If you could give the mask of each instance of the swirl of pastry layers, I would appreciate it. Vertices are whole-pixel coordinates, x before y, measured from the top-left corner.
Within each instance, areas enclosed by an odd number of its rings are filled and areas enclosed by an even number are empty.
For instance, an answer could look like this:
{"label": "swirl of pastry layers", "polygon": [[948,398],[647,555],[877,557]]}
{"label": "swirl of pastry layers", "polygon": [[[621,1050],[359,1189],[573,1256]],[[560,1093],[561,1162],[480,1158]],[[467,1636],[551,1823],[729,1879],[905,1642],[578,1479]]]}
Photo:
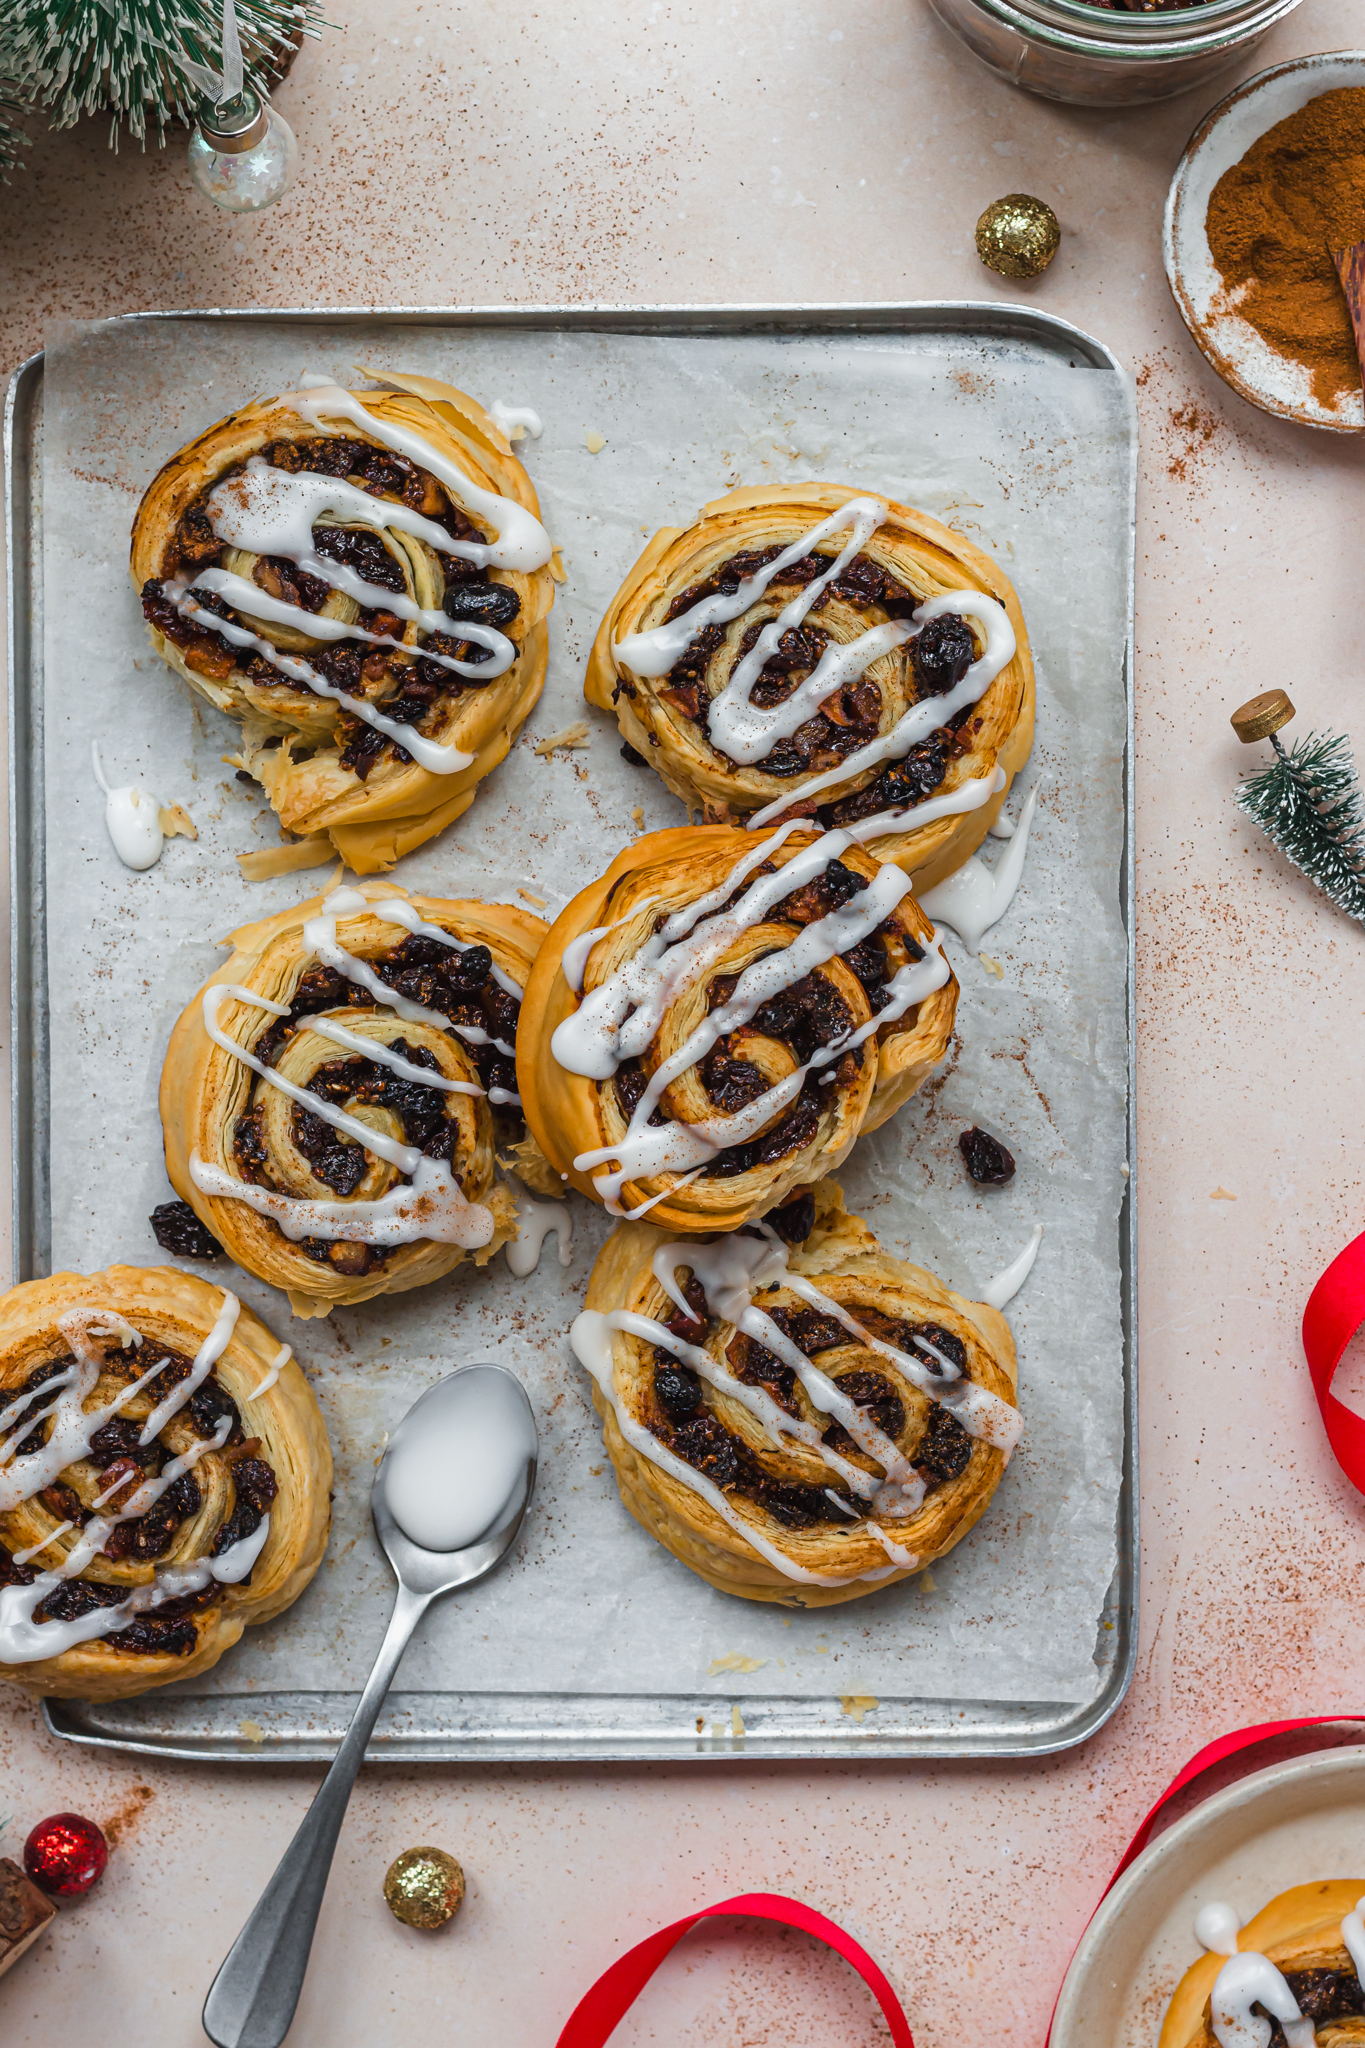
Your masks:
{"label": "swirl of pastry layers", "polygon": [[332,1306],[424,1286],[472,1257],[480,1266],[517,1233],[515,1206],[505,1186],[494,1184],[495,1147],[522,1134],[514,1061],[523,987],[546,927],[532,914],[506,905],[409,897],[389,883],[370,882],[309,901],[232,934],[232,955],[186,1007],[170,1038],[159,1094],[167,1167],[174,1188],[240,1266],[287,1292],[296,1316],[326,1315]]}
{"label": "swirl of pastry layers", "polygon": [[1162,2026],[1158,2048],[1266,2048],[1266,2043],[1281,2042],[1290,2048],[1360,2048],[1365,2039],[1365,1879],[1331,1879],[1300,1884],[1277,1895],[1244,1925],[1232,1907],[1209,1903],[1195,1921],[1195,1936],[1211,1950],[1191,1966],[1175,1989]]}
{"label": "swirl of pastry layers", "polygon": [[302,391],[246,405],[171,458],[148,487],[133,524],[131,566],[155,649],[199,694],[243,724],[242,767],[261,783],[284,828],[309,843],[249,857],[253,876],[321,862],[336,850],[357,873],[378,871],[444,828],[471,804],[476,786],[502,759],[544,685],[553,546],[539,521],[536,493],[496,421],[469,397],[432,379],[392,376],[399,390],[352,393],[312,380]]}
{"label": "swirl of pastry layers", "polygon": [[115,1268],[86,1277],[67,1273],[17,1286],[0,1300],[0,1675],[36,1692],[107,1701],[206,1671],[253,1624],[269,1620],[295,1601],[321,1563],[328,1535],[332,1459],[317,1402],[291,1352],[233,1295],[176,1268]]}
{"label": "swirl of pastry layers", "polygon": [[655,1220],[677,1230],[733,1229],[839,1165],[861,1131],[879,1126],[916,1091],[948,1049],[958,989],[935,933],[910,896],[910,880],[897,866],[882,867],[848,835],[785,827],[761,836],[723,827],[676,828],[646,836],[620,854],[603,878],[576,897],[552,927],[528,983],[517,1078],[530,1130],[552,1173],[622,1217],[658,1208]]}
{"label": "swirl of pastry layers", "polygon": [[926,889],[955,869],[980,844],[1031,748],[1034,716],[1033,669],[1023,617],[1012,586],[989,557],[929,516],[844,486],[808,484],[739,490],[705,507],[693,526],[657,532],[627,576],[598,629],[585,684],[588,700],[615,713],[623,738],[684,802],[710,820],[761,825],[801,813],[832,827],[859,824],[878,859],[900,861]]}
{"label": "swirl of pastry layers", "polygon": [[867,1225],[846,1213],[838,1187],[826,1181],[776,1213],[777,1229],[715,1239],[678,1241],[646,1223],[619,1225],[597,1258],[572,1346],[593,1379],[593,1396],[624,1504],[652,1536],[719,1590],[791,1606],[821,1606],[851,1600],[912,1574],[952,1548],[984,1513],[1019,1435],[1014,1346],[1000,1312],[963,1299],[926,1272],[884,1253]]}

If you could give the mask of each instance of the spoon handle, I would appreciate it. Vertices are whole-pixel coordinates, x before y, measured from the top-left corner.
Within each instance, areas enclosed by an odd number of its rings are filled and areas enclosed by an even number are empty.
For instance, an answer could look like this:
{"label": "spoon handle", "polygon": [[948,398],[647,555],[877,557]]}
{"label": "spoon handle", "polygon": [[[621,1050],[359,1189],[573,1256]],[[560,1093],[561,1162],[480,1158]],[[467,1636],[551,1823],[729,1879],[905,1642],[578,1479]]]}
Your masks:
{"label": "spoon handle", "polygon": [[291,2025],[304,1980],[316,1924],[338,1836],[370,1734],[406,1646],[430,1599],[400,1587],[390,1623],[371,1673],[333,1763],[277,1869],[220,1968],[208,1994],[202,2016],[205,2034],[220,2048],[280,2048]]}

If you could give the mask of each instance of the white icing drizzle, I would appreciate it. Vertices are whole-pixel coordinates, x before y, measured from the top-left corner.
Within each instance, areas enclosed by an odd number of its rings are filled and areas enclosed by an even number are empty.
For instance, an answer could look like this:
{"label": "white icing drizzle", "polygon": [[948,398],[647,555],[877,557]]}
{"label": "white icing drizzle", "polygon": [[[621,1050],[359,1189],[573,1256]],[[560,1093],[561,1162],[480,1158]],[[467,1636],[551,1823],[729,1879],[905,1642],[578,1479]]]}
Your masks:
{"label": "white icing drizzle", "polygon": [[542,437],[543,425],[540,415],[531,407],[519,407],[496,398],[486,409],[509,441],[519,438],[516,431],[519,427],[535,441]]}
{"label": "white icing drizzle", "polygon": [[[369,913],[382,921],[398,924],[411,934],[429,939],[453,951],[464,952],[475,950],[478,943],[458,940],[439,926],[422,920],[411,903],[400,897],[370,901],[366,899]],[[497,985],[520,1001],[524,994],[523,987],[493,961],[490,966],[490,975]]]}
{"label": "white icing drizzle", "polygon": [[[977,702],[994,678],[1005,668],[1016,652],[1016,636],[1003,606],[981,593],[962,589],[931,598],[915,611],[913,623],[919,627],[948,612],[973,620],[984,632],[986,648],[955,687],[942,695],[920,700],[905,712],[891,730],[849,756],[835,768],[802,782],[796,795],[803,799],[853,778],[888,759],[903,758],[913,745],[960,711]],[[748,819],[747,829],[760,829],[776,820],[795,798],[786,793]]]}
{"label": "white icing drizzle", "polygon": [[222,1306],[212,1328],[192,1362],[188,1376],[173,1387],[147,1418],[139,1438],[140,1446],[148,1446],[171,1419],[190,1399],[209,1375],[227,1347],[240,1314],[240,1301],[230,1292],[224,1289]]}
{"label": "white icing drizzle", "polygon": [[[623,1403],[615,1385],[611,1334],[622,1326],[620,1310],[610,1315],[584,1310],[570,1329],[570,1344],[578,1360],[592,1376],[612,1408],[623,1436],[638,1452],[702,1498],[765,1559],[788,1578],[801,1583],[836,1586],[848,1583],[847,1576],[815,1573],[792,1560],[755,1527],[738,1514],[724,1494],[705,1475],[685,1463],[635,1420]],[[894,1566],[858,1575],[862,1580],[876,1580],[889,1576]]]}
{"label": "white icing drizzle", "polygon": [[988,828],[988,836],[1000,840],[1007,840],[1013,837],[1016,829],[1014,822],[1002,808]]}
{"label": "white icing drizzle", "polygon": [[1365,1907],[1365,1897],[1357,1900],[1355,1908],[1341,1920],[1341,1939],[1349,1954],[1358,1978],[1365,1984]]}
{"label": "white icing drizzle", "polygon": [[1043,1234],[1043,1224],[1036,1225],[1028,1243],[1014,1261],[992,1278],[982,1290],[981,1298],[987,1305],[1002,1311],[1017,1294],[1032,1271]]}
{"label": "white icing drizzle", "polygon": [[249,647],[265,655],[274,666],[290,677],[305,684],[313,693],[344,705],[349,712],[403,746],[420,766],[437,775],[451,775],[470,765],[474,758],[453,745],[438,744],[425,737],[410,725],[391,719],[367,700],[340,690],[310,664],[296,656],[285,654],[262,636],[194,602],[188,579],[170,580],[163,585],[164,593],[183,617],[204,625],[238,647]]}
{"label": "white icing drizzle", "polygon": [[292,1348],[287,1344],[281,1346],[264,1377],[244,1398],[253,1401],[259,1398],[276,1385],[284,1366],[292,1356]]}
{"label": "white icing drizzle", "polygon": [[154,1610],[164,1602],[202,1591],[209,1583],[234,1584],[245,1580],[266,1545],[272,1520],[268,1512],[255,1530],[218,1556],[158,1570],[152,1583],[134,1588],[127,1598],[116,1606],[96,1608],[71,1620],[37,1623],[32,1619],[37,1606],[63,1580],[61,1572],[41,1573],[31,1585],[0,1588],[0,1663],[23,1664],[57,1656],[83,1642],[102,1638],[125,1627],[136,1615]]}
{"label": "white icing drizzle", "polygon": [[491,1098],[507,1099],[507,1091],[499,1089],[486,1091],[477,1083],[445,1077],[435,1070],[418,1066],[385,1044],[351,1031],[326,1015],[310,1015],[304,1028],[349,1050],[361,1054],[403,1078],[443,1091],[477,1097],[489,1092]]}
{"label": "white icing drizzle", "polygon": [[965,814],[980,807],[1005,787],[1005,772],[997,765],[989,775],[966,780],[956,791],[928,799],[917,805],[881,812],[841,829],[860,845],[890,834],[902,834],[947,816]]}
{"label": "white icing drizzle", "polygon": [[[1016,1407],[963,1378],[956,1365],[922,1337],[915,1344],[933,1359],[937,1372],[920,1358],[872,1336],[849,1312],[805,1277],[790,1270],[788,1249],[765,1224],[763,1241],[734,1235],[696,1246],[677,1240],[657,1249],[651,1266],[655,1276],[670,1298],[690,1314],[676,1279],[677,1268],[689,1264],[704,1288],[710,1313],[745,1330],[784,1359],[767,1335],[744,1322],[747,1315],[769,1323],[752,1305],[752,1289],[758,1285],[782,1285],[840,1323],[862,1345],[889,1359],[920,1391],[950,1410],[967,1434],[994,1445],[1009,1457],[1019,1440],[1023,1422]],[[884,1464],[882,1450],[860,1445]],[[816,1406],[826,1406],[812,1394]]]}
{"label": "white icing drizzle", "polygon": [[461,467],[419,434],[369,412],[352,394],[325,379],[304,376],[305,391],[284,396],[281,401],[319,431],[323,431],[323,417],[348,419],[367,435],[410,460],[443,483],[470,517],[493,525],[498,537],[492,545],[445,540],[444,552],[461,555],[480,564],[528,572],[543,567],[551,558],[554,546],[540,521],[518,502],[477,487]]}
{"label": "white icing drizzle", "polygon": [[[699,601],[674,619],[614,643],[613,654],[617,663],[643,678],[658,679],[666,675],[696,637],[711,624],[727,624],[749,609],[783,570],[804,558],[824,540],[851,527],[855,535],[811,592],[798,616],[803,618],[810,603],[888,516],[888,506],[873,498],[852,499],[807,532],[729,594],[717,592]],[[780,631],[766,647],[762,660],[766,659]]]}
{"label": "white icing drizzle", "polygon": [[[846,904],[803,928],[791,945],[745,968],[730,999],[709,1015],[651,1078],[620,1141],[579,1154],[573,1164],[582,1173],[616,1160],[614,1171],[594,1175],[594,1185],[611,1214],[622,1215],[619,1196],[627,1178],[702,1167],[724,1148],[750,1139],[798,1096],[809,1073],[825,1069],[947,982],[950,972],[935,933],[922,960],[901,967],[882,991],[888,1000],[864,1025],[841,1034],[742,1110],[689,1123],[648,1124],[666,1089],[708,1052],[722,1036],[750,1020],[766,1001],[874,932],[913,886],[906,873],[890,863]],[[615,1073],[621,1059],[642,1052],[651,1041],[667,1008],[780,900],[818,876],[855,840],[846,831],[825,834],[775,873],[759,877],[727,912],[719,909],[742,880],[797,826],[795,820],[747,853],[715,891],[672,917],[558,1026],[551,1041],[554,1058],[567,1070],[601,1080]],[[581,979],[587,956],[572,963]]]}
{"label": "white icing drizzle", "polygon": [[[422,920],[403,899],[383,899],[372,903],[359,891],[342,887],[331,891],[323,900],[320,914],[304,922],[303,935],[305,949],[348,979],[365,988],[378,1002],[394,1010],[404,1021],[429,1023],[447,1032],[453,1031],[471,1045],[492,1043],[505,1057],[515,1057],[515,1048],[500,1040],[491,1040],[481,1027],[454,1024],[443,1014],[408,999],[382,982],[369,965],[341,947],[337,938],[337,920],[344,916],[372,914],[384,921],[398,923],[411,932],[443,942],[453,951],[468,951],[472,948]],[[520,998],[523,991],[495,968],[492,977],[509,992]]]}
{"label": "white icing drizzle", "polygon": [[[34,1622],[34,1611],[50,1591],[94,1562],[119,1524],[143,1516],[176,1480],[210,1452],[221,1451],[231,1431],[231,1417],[223,1417],[212,1437],[198,1441],[167,1463],[159,1475],[139,1481],[117,1511],[94,1515],[58,1565],[38,1575],[31,1585],[0,1588],[0,1663],[29,1663],[117,1631],[131,1617],[188,1592],[199,1591],[213,1579],[227,1584],[246,1577],[270,1531],[268,1514],[258,1529],[218,1558],[159,1571],[151,1585],[137,1588],[119,1606],[93,1609],[69,1622]],[[168,1363],[164,1354],[103,1407],[87,1413],[83,1404],[94,1390],[107,1359],[97,1340],[118,1338],[122,1349],[141,1347],[142,1337],[118,1314],[98,1308],[80,1308],[58,1317],[56,1327],[74,1354],[75,1364],[46,1384],[41,1393],[58,1389],[58,1400],[28,1418],[0,1448],[0,1510],[13,1509],[51,1483],[60,1472],[89,1455],[94,1437]],[[187,1374],[150,1413],[137,1441],[145,1447],[183,1407],[223,1355],[241,1310],[237,1298],[224,1289],[222,1307]],[[50,1416],[55,1418],[46,1444],[34,1453],[11,1457],[15,1442]],[[74,1525],[69,1520],[15,1557],[22,1564],[69,1532]],[[0,1428],[13,1421],[35,1397],[30,1393],[11,1401],[0,1415]],[[126,1472],[93,1501],[97,1511],[133,1482]],[[290,1351],[286,1345],[275,1362],[275,1375]]]}
{"label": "white icing drizzle", "polygon": [[598,940],[648,911],[660,899],[650,898],[622,917],[609,924],[591,929],[565,945],[561,959],[561,971],[568,985],[575,994],[581,995],[589,956]]}
{"label": "white icing drizzle", "polygon": [[323,1236],[342,1241],[392,1246],[424,1239],[474,1250],[490,1242],[496,1225],[490,1209],[469,1201],[443,1162],[419,1156],[410,1184],[397,1184],[376,1200],[350,1201],[288,1197],[253,1183],[243,1182],[195,1154],[189,1162],[190,1178],[203,1194],[240,1200],[260,1214],[272,1218],[292,1242]]}
{"label": "white icing drizzle", "polygon": [[224,1000],[232,1000],[221,984],[211,984],[204,989],[201,1001],[203,1027],[208,1037],[223,1050],[252,1070],[262,1080],[405,1174],[412,1175],[422,1155],[420,1149],[395,1140],[325,1100],[312,1091],[294,1083],[238,1044],[219,1028],[217,1018]]}
{"label": "white icing drizzle", "polygon": [[985,934],[1008,911],[1021,879],[1038,792],[1032,789],[1005,852],[992,871],[974,854],[953,874],[918,899],[926,915],[954,929],[970,952],[978,952]]}
{"label": "white icing drizzle", "polygon": [[[448,1166],[381,1132],[278,1073],[220,1030],[217,1020],[224,1000],[235,1000],[284,1017],[290,1009],[237,984],[209,984],[201,996],[204,1029],[213,1042],[268,1083],[410,1178],[373,1200],[351,1201],[291,1197],[237,1178],[195,1153],[188,1162],[191,1181],[206,1196],[235,1199],[273,1220],[292,1242],[323,1235],[338,1240],[388,1246],[425,1239],[477,1250],[490,1242],[496,1225],[490,1209],[468,1200]],[[338,945],[337,925],[339,917],[369,913],[463,952],[473,948],[424,921],[403,898],[370,900],[359,891],[340,888],[325,896],[320,914],[303,924],[303,947],[408,1022],[427,1022],[479,1045],[491,1042],[482,1028],[456,1025],[444,1015],[411,1001],[381,982],[370,966]],[[323,1015],[302,1018],[299,1025],[425,1086],[476,1096],[485,1093],[478,1083],[451,1081]],[[487,1092],[494,1103],[520,1101],[512,1092],[496,1087]],[[501,983],[518,997],[522,991],[507,976]],[[497,1050],[512,1057],[515,1049],[492,1039]]]}
{"label": "white icing drizzle", "polygon": [[1272,2032],[1270,2019],[1252,2012],[1253,2005],[1259,2005],[1281,2022],[1288,2048],[1314,2048],[1316,2032],[1312,2021],[1304,2018],[1284,1976],[1267,1957],[1253,1950],[1233,1955],[1221,1968],[1213,1986],[1211,2005],[1212,2028],[1220,2048],[1268,2048]]}
{"label": "white icing drizzle", "polygon": [[[352,639],[411,653],[405,641],[343,620],[328,618],[274,597],[247,579],[214,566],[196,572],[189,588],[210,591],[256,619],[291,627],[321,641],[336,642]],[[492,659],[478,665],[423,647],[422,657],[454,673],[490,680],[506,672],[518,656],[515,643],[496,629],[475,621],[457,621],[441,610],[425,610],[400,594],[364,584],[356,577],[368,606],[383,602],[383,608],[421,624],[430,632],[442,632],[491,650]],[[324,564],[339,572],[344,567],[321,558]]]}
{"label": "white icing drizzle", "polygon": [[518,1183],[513,1183],[517,1208],[518,1236],[505,1245],[506,1262],[510,1272],[519,1277],[528,1276],[538,1265],[546,1236],[553,1231],[557,1241],[558,1261],[561,1267],[568,1267],[572,1258],[572,1220],[567,1200],[556,1202],[537,1202]]}
{"label": "white icing drizzle", "polygon": [[1237,1937],[1244,1922],[1234,1908],[1222,1902],[1212,1902],[1200,1909],[1196,1916],[1194,1926],[1195,1937],[1207,1951],[1228,1956],[1238,1953]]}
{"label": "white icing drizzle", "polygon": [[[762,1238],[734,1234],[703,1243],[669,1242],[656,1248],[651,1270],[667,1295],[689,1316],[693,1314],[678,1283],[678,1269],[688,1266],[704,1288],[708,1313],[751,1336],[795,1371],[817,1411],[836,1418],[860,1448],[884,1469],[871,1475],[823,1442],[820,1428],[786,1412],[765,1388],[742,1382],[712,1353],[672,1334],[661,1321],[627,1310],[580,1314],[571,1331],[572,1349],[609,1399],[623,1433],[635,1449],[704,1498],[770,1562],[793,1579],[833,1584],[845,1581],[808,1573],[753,1529],[710,1481],[676,1456],[626,1410],[615,1386],[611,1333],[626,1332],[667,1351],[753,1415],[778,1448],[795,1441],[814,1451],[868,1509],[880,1516],[909,1520],[924,1503],[926,1482],[898,1446],[752,1302],[755,1287],[785,1286],[840,1322],[863,1345],[891,1359],[911,1382],[950,1409],[968,1434],[994,1444],[1008,1458],[1020,1435],[1021,1419],[1011,1404],[965,1380],[949,1360],[940,1379],[920,1359],[872,1337],[848,1312],[803,1277],[790,1273],[788,1248],[767,1228]],[[860,1577],[878,1580],[896,1569],[917,1570],[919,1557],[827,1488],[831,1501],[883,1549],[892,1564]],[[937,1362],[943,1354],[928,1344],[925,1348]]]}
{"label": "white icing drizzle", "polygon": [[159,799],[139,786],[131,785],[111,789],[104,776],[97,742],[91,741],[91,752],[94,775],[106,797],[105,822],[114,849],[124,865],[136,871],[145,871],[159,860],[164,844]]}

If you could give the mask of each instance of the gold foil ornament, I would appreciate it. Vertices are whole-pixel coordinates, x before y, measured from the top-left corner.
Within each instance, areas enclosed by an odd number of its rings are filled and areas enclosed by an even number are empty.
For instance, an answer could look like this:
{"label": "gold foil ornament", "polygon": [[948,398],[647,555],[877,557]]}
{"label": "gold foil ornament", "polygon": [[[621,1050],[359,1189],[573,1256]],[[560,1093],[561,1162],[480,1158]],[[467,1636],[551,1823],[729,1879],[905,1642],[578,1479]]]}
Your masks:
{"label": "gold foil ornament", "polygon": [[983,212],[975,228],[975,242],[980,259],[988,268],[1009,279],[1026,279],[1038,276],[1051,264],[1060,244],[1060,226],[1054,211],[1042,200],[1028,194],[1013,193],[996,200]]}
{"label": "gold foil ornament", "polygon": [[384,1877],[383,1894],[390,1911],[401,1923],[420,1930],[433,1931],[452,1919],[461,1907],[465,1893],[465,1879],[460,1864],[446,1852],[433,1846],[418,1846],[405,1851],[392,1864]]}

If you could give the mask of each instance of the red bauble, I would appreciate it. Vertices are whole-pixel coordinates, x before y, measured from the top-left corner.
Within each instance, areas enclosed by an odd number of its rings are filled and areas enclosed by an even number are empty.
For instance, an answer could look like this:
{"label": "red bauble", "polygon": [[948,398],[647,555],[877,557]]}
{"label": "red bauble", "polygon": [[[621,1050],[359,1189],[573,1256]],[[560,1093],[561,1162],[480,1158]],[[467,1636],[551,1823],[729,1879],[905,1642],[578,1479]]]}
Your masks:
{"label": "red bauble", "polygon": [[90,1890],[103,1874],[109,1857],[105,1837],[96,1824],[73,1812],[62,1812],[42,1820],[28,1836],[23,1853],[24,1868],[30,1880],[51,1897],[66,1898],[78,1896]]}

